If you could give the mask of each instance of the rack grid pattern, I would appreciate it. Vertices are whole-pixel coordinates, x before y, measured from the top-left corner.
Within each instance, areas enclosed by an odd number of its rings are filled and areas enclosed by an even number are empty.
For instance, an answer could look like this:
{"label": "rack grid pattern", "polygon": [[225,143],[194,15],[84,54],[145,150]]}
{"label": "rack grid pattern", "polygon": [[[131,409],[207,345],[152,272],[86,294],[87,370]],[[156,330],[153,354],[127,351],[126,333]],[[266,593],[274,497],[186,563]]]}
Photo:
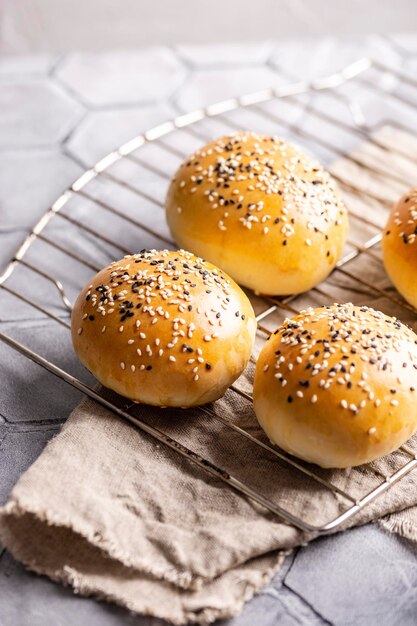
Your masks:
{"label": "rack grid pattern", "polygon": [[[243,126],[241,114],[250,115],[255,128],[261,126],[273,134],[278,127],[315,152],[344,160],[377,180],[388,179],[405,190],[412,185],[405,175],[366,162],[339,148],[334,138],[339,132],[349,136],[353,144],[367,142],[388,156],[394,152],[401,158],[417,164],[417,158],[402,149],[387,145],[375,132],[379,126],[389,125],[415,136],[415,131],[395,119],[387,117],[372,126],[367,123],[359,102],[342,92],[346,85],[368,90],[383,100],[387,78],[401,87],[389,95],[407,108],[417,106],[410,95],[417,87],[417,82],[374,61],[362,59],[338,73],[310,83],[299,83],[234,98],[176,118],[138,136],[109,154],[75,181],[45,213],[25,239],[0,278],[0,288],[14,298],[69,330],[71,304],[65,283],[27,258],[35,242],[60,252],[63,266],[68,260],[93,273],[101,269],[73,247],[61,243],[54,235],[53,223],[60,220],[82,232],[85,236],[120,255],[135,252],[121,242],[97,229],[89,211],[84,212],[88,219],[80,219],[78,211],[72,211],[72,201],[95,207],[93,218],[101,211],[106,220],[116,218],[172,247],[176,245],[164,231],[126,213],[115,204],[97,195],[94,184],[99,179],[127,191],[150,206],[155,215],[164,209],[164,203],[145,186],[137,186],[137,171],[146,172],[167,184],[171,176],[165,167],[166,160],[179,164],[189,153],[184,148],[184,137],[201,144],[224,132],[240,130]],[[417,455],[407,444],[398,451],[404,458],[391,475],[381,475],[372,467],[366,468],[375,474],[376,484],[373,489],[357,498],[323,476],[315,468],[301,462],[252,435],[237,424],[206,406],[200,408],[201,413],[210,415],[258,447],[260,454],[266,452],[330,491],[341,501],[343,511],[320,526],[311,524],[293,513],[162,431],[132,415],[132,404],[110,402],[98,391],[5,333],[0,333],[0,338],[4,343],[171,449],[285,521],[315,536],[332,532],[416,467]],[[349,238],[347,252],[337,264],[334,273],[355,281],[363,291],[388,300],[396,308],[415,315],[417,311],[397,294],[379,287],[350,269],[350,264],[361,256],[367,256],[375,262],[381,262],[377,249],[381,239],[381,225],[353,208],[347,200],[351,221],[363,225],[372,235],[361,243]],[[298,313],[296,297],[272,298],[251,294],[257,309],[258,335],[264,339],[271,332],[266,324],[277,311],[289,315]],[[35,293],[24,293],[13,282],[17,270],[36,274],[55,288],[61,311],[44,307]],[[372,190],[364,191],[333,173],[342,190],[386,212],[391,202]],[[346,120],[330,114],[324,105],[317,106],[307,98],[317,92],[345,106]],[[307,111],[312,120],[321,120],[331,131],[332,139],[298,122],[297,113]],[[310,293],[331,302],[333,298],[323,286],[316,286]],[[251,402],[251,395],[236,384],[230,390]],[[269,105],[284,102],[291,120]],[[120,163],[126,163],[128,175],[119,171]],[[153,150],[150,159],[143,156],[150,145]],[[206,121],[213,122],[216,128],[208,130]]]}

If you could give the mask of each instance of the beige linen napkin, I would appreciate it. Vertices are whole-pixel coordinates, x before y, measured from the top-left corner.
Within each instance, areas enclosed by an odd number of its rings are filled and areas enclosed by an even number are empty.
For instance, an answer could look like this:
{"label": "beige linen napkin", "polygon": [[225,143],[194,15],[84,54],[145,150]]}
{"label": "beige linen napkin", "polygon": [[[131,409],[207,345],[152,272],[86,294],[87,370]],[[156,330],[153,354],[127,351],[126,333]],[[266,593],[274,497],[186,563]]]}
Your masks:
{"label": "beige linen napkin", "polygon": [[[33,570],[72,587],[79,593],[113,601],[137,612],[149,614],[180,624],[192,621],[203,623],[234,614],[277,570],[288,551],[311,538],[282,522],[253,502],[238,495],[228,487],[87,398],[75,409],[63,428],[28,471],[18,481],[0,515],[0,536],[13,555]],[[266,443],[249,401],[230,391],[224,398],[206,409],[181,411],[163,410],[135,405],[133,414],[160,429],[244,481],[303,519],[317,525],[336,517],[346,506],[342,499],[257,446],[223,424],[215,415],[224,416]],[[417,473],[412,473],[353,518],[349,524],[360,524],[380,518],[387,529],[417,539]],[[355,497],[362,496],[406,461],[406,455],[400,452],[366,467],[352,470],[315,470]],[[392,314],[393,304],[375,293],[372,297],[348,275],[334,275],[322,286],[334,300],[351,300],[376,306]],[[363,255],[348,267],[379,287],[390,286],[379,263]],[[344,161],[333,168],[336,175],[369,191],[371,175]],[[385,167],[386,154],[382,147],[367,143],[355,155],[366,159],[370,167]],[[399,157],[390,161],[411,183],[417,180],[417,167]],[[393,200],[403,189],[382,179],[371,190]],[[406,138],[396,131],[384,129],[378,136],[379,143],[405,142]],[[371,201],[354,197],[358,214],[376,216]],[[370,235],[365,225],[352,224],[352,238],[364,242]],[[238,384],[247,390],[252,374],[251,367]],[[312,295],[297,298],[296,307],[312,302]],[[105,390],[105,395],[120,406],[124,400]],[[275,325],[283,318],[279,310],[268,323]],[[414,322],[412,312],[402,316],[405,321]],[[383,222],[386,216],[376,215]]]}

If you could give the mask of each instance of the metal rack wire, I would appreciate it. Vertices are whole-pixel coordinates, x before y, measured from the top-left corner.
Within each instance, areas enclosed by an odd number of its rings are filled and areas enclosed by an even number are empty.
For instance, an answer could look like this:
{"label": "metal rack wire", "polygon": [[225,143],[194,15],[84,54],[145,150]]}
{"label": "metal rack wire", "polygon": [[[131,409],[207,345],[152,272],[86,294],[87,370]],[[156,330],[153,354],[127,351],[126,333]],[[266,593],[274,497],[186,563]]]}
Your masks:
{"label": "metal rack wire", "polygon": [[[52,249],[62,255],[62,264],[71,261],[91,273],[101,268],[76,249],[56,239],[51,223],[60,220],[117,254],[135,252],[113,237],[91,225],[91,210],[86,211],[90,224],[70,205],[74,199],[81,205],[95,206],[94,219],[101,211],[106,221],[116,218],[171,247],[175,245],[165,231],[124,211],[117,204],[99,195],[93,184],[99,180],[111,184],[119,191],[126,190],[147,205],[154,216],[163,209],[163,202],[145,186],[138,186],[136,170],[144,171],[166,183],[171,174],[163,167],[169,158],[176,165],[188,155],[184,139],[202,143],[223,132],[248,127],[247,118],[242,124],[242,113],[250,115],[254,129],[261,125],[275,134],[277,128],[329,159],[340,158],[379,181],[388,179],[405,190],[412,185],[404,173],[367,162],[338,147],[338,142],[303,124],[305,117],[314,123],[319,119],[328,129],[331,138],[343,132],[353,145],[365,141],[388,156],[394,154],[417,167],[417,157],[401,147],[393,147],[374,134],[378,127],[387,124],[415,136],[414,130],[388,115],[372,126],[368,124],[357,98],[343,92],[345,86],[366,90],[382,99],[389,90],[391,99],[410,109],[417,104],[410,96],[417,83],[408,77],[368,59],[362,59],[338,73],[310,83],[299,83],[234,98],[176,118],[136,137],[108,155],[87,171],[67,189],[45,213],[27,236],[0,278],[0,289],[68,330],[71,302],[67,295],[67,286],[52,273],[43,269],[35,260],[27,260],[36,242]],[[315,525],[300,517],[156,427],[132,415],[132,406],[111,401],[94,388],[10,336],[0,332],[0,339],[7,345],[116,414],[213,476],[224,482],[241,494],[250,498],[286,522],[316,536],[332,532],[416,467],[417,454],[406,445],[397,454],[401,456],[394,472],[383,476],[373,467],[365,468],[375,476],[376,483],[372,490],[357,497],[346,491],[319,470],[293,458],[243,429],[239,424],[217,413],[209,406],[199,408],[202,415],[208,414],[259,448],[259,452],[268,454],[333,494],[341,504],[337,516],[320,525]],[[366,213],[358,212],[347,201],[351,219],[370,231],[371,236],[361,242],[349,240],[349,249],[337,265],[333,273],[355,281],[365,292],[388,301],[399,310],[416,315],[417,311],[397,294],[379,287],[350,269],[349,265],[362,256],[368,256],[371,261],[381,262],[376,251],[381,240],[381,225]],[[270,332],[266,324],[278,312],[289,314],[297,313],[296,297],[274,298],[251,295],[256,304],[259,335],[264,339]],[[17,270],[36,275],[55,288],[60,307],[45,308],[35,293],[26,293],[12,281]],[[386,212],[390,204],[381,194],[363,190],[333,173],[343,191]],[[330,113],[326,105],[317,105],[311,97],[318,94],[344,108],[345,118]],[[332,302],[332,296],[322,284],[311,291],[310,295]],[[230,391],[251,402],[250,393],[235,384]],[[284,102],[290,119],[269,105]],[[148,145],[154,148],[153,158],[141,156]],[[117,166],[121,163],[127,163],[129,175],[121,174]],[[394,92],[386,83],[387,79],[397,85]],[[215,123],[215,128],[207,128],[207,121]],[[85,282],[80,276],[78,288]]]}

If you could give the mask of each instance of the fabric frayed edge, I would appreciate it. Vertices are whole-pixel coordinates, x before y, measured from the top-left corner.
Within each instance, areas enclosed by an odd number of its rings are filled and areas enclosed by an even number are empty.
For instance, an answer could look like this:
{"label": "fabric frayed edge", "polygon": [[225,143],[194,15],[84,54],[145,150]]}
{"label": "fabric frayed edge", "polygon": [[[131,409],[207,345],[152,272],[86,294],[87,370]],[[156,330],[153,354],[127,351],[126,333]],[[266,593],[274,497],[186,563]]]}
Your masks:
{"label": "fabric frayed edge", "polygon": [[180,614],[175,615],[162,613],[158,614],[154,609],[146,606],[138,607],[125,599],[111,593],[104,591],[95,585],[90,584],[84,580],[83,574],[72,568],[64,566],[59,572],[51,573],[38,566],[30,568],[40,575],[44,575],[56,582],[72,588],[74,593],[82,597],[93,597],[97,600],[112,603],[125,609],[136,615],[145,615],[164,620],[176,626],[184,626],[188,624],[199,624],[203,626],[213,623],[217,620],[234,617],[240,613],[245,603],[251,599],[257,592],[269,582],[274,574],[278,571],[285,559],[293,550],[277,552],[278,559],[273,565],[263,572],[258,583],[247,582],[241,597],[230,606],[221,609],[209,607],[205,608],[198,612],[185,610]]}
{"label": "fabric frayed edge", "polygon": [[236,616],[242,611],[244,604],[250,600],[254,595],[270,581],[273,576],[279,569],[288,555],[292,554],[292,550],[286,550],[277,552],[278,558],[275,564],[264,571],[259,582],[255,584],[248,581],[240,599],[235,602],[235,606],[222,609],[214,609],[209,606],[197,614],[187,613],[188,616],[192,615],[193,617],[188,617],[186,621],[180,623],[179,626],[189,623],[197,623],[202,625],[206,624],[210,624],[217,620],[229,618]]}
{"label": "fabric frayed edge", "polygon": [[[126,609],[134,614],[147,615],[168,621],[176,626],[183,626],[190,623],[200,624],[202,626],[212,623],[217,620],[235,616],[240,613],[245,603],[253,597],[255,593],[268,583],[274,574],[281,566],[286,557],[290,554],[291,550],[277,552],[277,559],[275,563],[262,572],[259,581],[255,583],[247,581],[241,596],[229,606],[221,609],[217,608],[207,607],[197,612],[183,609],[182,613],[175,615],[158,614],[154,607],[145,606],[137,606],[127,599],[105,591],[97,586],[88,583],[83,573],[73,568],[64,565],[59,569],[51,571],[34,561],[23,557],[14,549],[13,542],[7,540],[8,535],[13,538],[12,532],[3,525],[5,516],[25,515],[31,512],[24,510],[20,510],[17,503],[11,502],[0,510],[0,534],[5,545],[13,555],[29,569],[39,575],[43,575],[56,582],[72,588],[75,594],[84,597],[93,597],[98,600],[115,604]],[[186,594],[194,590],[182,589]],[[41,521],[49,522],[38,515]],[[6,511],[7,508],[11,509],[12,513]],[[6,533],[6,541],[3,540]],[[128,566],[127,569],[135,569]],[[141,570],[136,570],[141,574]],[[155,578],[151,573],[151,578]],[[170,585],[170,581],[165,581]]]}
{"label": "fabric frayed edge", "polygon": [[374,522],[384,530],[392,534],[397,534],[407,539],[417,542],[417,527],[406,520],[398,520],[392,519],[392,515],[387,518],[382,518]]}
{"label": "fabric frayed edge", "polygon": [[[6,518],[21,517],[27,515],[32,515],[42,523],[47,525],[65,528],[79,536],[111,558],[120,563],[126,568],[138,571],[157,580],[162,580],[187,591],[197,591],[213,579],[201,577],[185,571],[181,572],[175,569],[169,570],[156,567],[139,559],[135,563],[108,543],[102,542],[87,528],[78,528],[72,521],[63,519],[58,515],[53,515],[49,512],[40,511],[28,504],[23,505],[13,499],[8,501],[6,505],[0,508],[0,539],[13,555],[13,547],[14,539],[13,532],[7,528]],[[29,563],[28,567],[33,567]]]}

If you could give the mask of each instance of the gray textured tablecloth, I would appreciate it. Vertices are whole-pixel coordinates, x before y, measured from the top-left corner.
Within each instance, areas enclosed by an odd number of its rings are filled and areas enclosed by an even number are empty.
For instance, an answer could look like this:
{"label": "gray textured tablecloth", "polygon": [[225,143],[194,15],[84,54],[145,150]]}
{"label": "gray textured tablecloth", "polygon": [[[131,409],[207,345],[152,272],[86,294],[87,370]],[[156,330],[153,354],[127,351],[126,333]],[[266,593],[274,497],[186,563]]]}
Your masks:
{"label": "gray textured tablecloth", "polygon": [[[33,58],[22,60],[0,60],[0,263],[5,263],[30,227],[53,200],[89,164],[133,135],[176,114],[219,99],[281,83],[327,73],[367,53],[412,75],[417,65],[417,37],[373,37],[345,40],[270,42],[251,47],[249,54],[245,46],[185,47],[173,51],[157,49],[110,55],[111,75],[100,57],[73,55],[65,59]],[[294,555],[271,584],[247,606],[243,614],[230,622],[235,626],[250,624],[304,624],[371,625],[415,624],[417,573],[415,549],[404,541],[370,526],[318,541]],[[1,407],[0,414],[0,495],[2,502],[19,475],[31,464],[80,398],[78,393],[0,344]],[[157,624],[155,620],[133,618],[122,610],[77,597],[42,578],[27,573],[4,551],[0,558],[0,626],[73,625]],[[83,379],[89,377],[71,357],[66,331],[18,306],[12,298],[2,296],[0,306],[1,329],[29,344]],[[391,114],[416,127],[413,113],[389,102]],[[99,265],[108,262],[105,248],[89,246],[89,252]],[[370,94],[364,112],[378,120],[378,108]],[[55,224],[56,236],[65,239],[65,224]],[[331,157],[325,150],[316,156],[326,162]],[[309,123],[306,110],[297,119]],[[144,245],[153,245],[148,237]],[[341,144],[348,139],[340,135]]]}

